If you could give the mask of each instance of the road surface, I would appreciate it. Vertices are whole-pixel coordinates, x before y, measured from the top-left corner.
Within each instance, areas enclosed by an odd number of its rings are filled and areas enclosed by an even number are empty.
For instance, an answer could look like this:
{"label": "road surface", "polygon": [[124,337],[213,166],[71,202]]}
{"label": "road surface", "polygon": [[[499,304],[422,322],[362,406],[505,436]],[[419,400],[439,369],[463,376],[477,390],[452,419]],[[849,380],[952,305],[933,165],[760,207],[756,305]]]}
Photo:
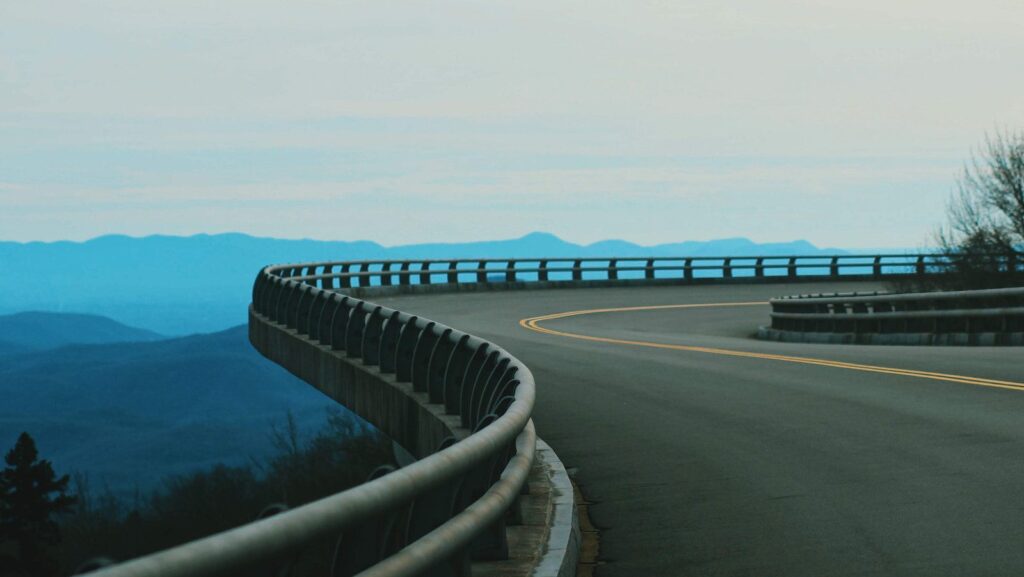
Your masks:
{"label": "road surface", "polygon": [[752,338],[759,324],[768,324],[767,298],[788,294],[879,289],[871,283],[796,284],[545,290],[384,297],[375,300],[491,339],[524,361],[534,373],[539,390],[534,419],[539,433],[573,470],[591,506],[591,518],[601,530],[601,577],[678,576],[943,576],[1024,575],[1024,350],[1013,348],[894,347],[763,342]]}

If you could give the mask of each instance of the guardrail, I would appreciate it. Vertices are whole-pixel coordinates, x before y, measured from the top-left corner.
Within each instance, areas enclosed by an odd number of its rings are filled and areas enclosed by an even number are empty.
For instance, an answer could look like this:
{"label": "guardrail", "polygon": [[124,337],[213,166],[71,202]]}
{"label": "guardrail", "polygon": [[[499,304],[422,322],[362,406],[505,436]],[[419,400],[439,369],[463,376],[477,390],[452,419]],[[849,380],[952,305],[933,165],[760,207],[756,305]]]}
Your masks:
{"label": "guardrail", "polygon": [[[330,262],[288,265],[274,268],[279,275],[317,283],[320,288],[350,291],[354,294],[362,294],[358,289],[396,286],[400,287],[442,285],[446,287],[492,285],[496,287],[521,283],[542,287],[553,286],[579,286],[583,284],[629,284],[657,282],[720,282],[725,279],[770,280],[810,280],[841,277],[845,280],[874,279],[914,276],[942,273],[949,267],[949,256],[937,254],[884,254],[879,255],[758,256],[742,257],[656,257],[492,259],[425,260]],[[1024,263],[1014,255],[997,256],[1008,270],[1019,270]]]}
{"label": "guardrail", "polygon": [[968,291],[919,293],[854,293],[823,295],[802,295],[772,299],[771,328],[763,327],[759,334],[764,338],[776,340],[861,343],[866,344],[962,344],[1015,345],[1024,344],[1024,288]]}
{"label": "guardrail", "polygon": [[[468,575],[468,559],[501,558],[507,550],[504,518],[521,492],[534,459],[536,435],[530,416],[536,394],[530,369],[498,346],[448,326],[320,288],[278,275],[278,269],[269,266],[256,277],[250,314],[250,335],[256,346],[279,361],[291,354],[296,366],[288,367],[319,387],[332,379],[322,373],[330,370],[364,385],[362,398],[348,399],[357,412],[374,399],[404,414],[407,431],[391,423],[384,431],[420,459],[395,471],[380,471],[380,477],[338,494],[217,535],[90,573],[99,577],[179,576],[186,577],[236,575],[259,569],[284,572],[306,544],[340,536],[332,576]],[[372,376],[342,371],[353,366],[352,359],[376,368]],[[438,405],[455,420],[431,413],[429,405]],[[375,379],[386,378],[394,392],[390,397]]]}
{"label": "guardrail", "polygon": [[[294,509],[276,508],[271,516],[239,528],[121,564],[96,563],[83,569],[98,577],[188,577],[234,575],[257,568],[284,572],[301,549],[313,541],[341,536],[331,575],[468,575],[468,558],[475,553],[499,558],[505,551],[504,519],[521,491],[534,457],[536,434],[530,419],[536,388],[528,367],[496,345],[443,324],[361,300],[361,296],[397,291],[556,287],[818,280],[863,280],[925,275],[944,270],[947,258],[941,255],[889,255],[854,255],[651,258],[647,257],[374,261],[310,263],[267,267],[256,276],[250,313],[250,338],[260,351],[365,416],[371,403],[390,415],[376,425],[420,459],[396,471],[384,471],[358,487]],[[1009,254],[1004,265],[1016,271],[1020,261]]]}

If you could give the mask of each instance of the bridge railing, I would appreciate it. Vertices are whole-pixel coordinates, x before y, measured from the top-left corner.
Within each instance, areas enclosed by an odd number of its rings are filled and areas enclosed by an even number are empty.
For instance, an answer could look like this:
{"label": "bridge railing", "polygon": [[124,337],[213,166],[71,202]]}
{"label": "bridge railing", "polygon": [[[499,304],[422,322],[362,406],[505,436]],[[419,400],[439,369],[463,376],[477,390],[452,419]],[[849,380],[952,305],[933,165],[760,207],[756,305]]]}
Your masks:
{"label": "bridge railing", "polygon": [[[535,383],[527,366],[495,344],[448,326],[357,298],[393,287],[444,285],[455,290],[469,286],[592,286],[757,280],[877,279],[942,272],[948,263],[943,255],[875,255],[482,259],[320,262],[266,267],[256,277],[250,314],[250,337],[259,349],[306,380],[341,397],[350,394],[344,386],[323,384],[328,373],[336,377],[340,364],[357,364],[375,371],[363,397],[351,397],[346,404],[355,410],[384,397],[376,391],[391,390],[419,401],[419,410],[407,404],[389,409],[401,412],[407,426],[386,431],[420,460],[394,471],[381,471],[367,483],[295,509],[277,508],[272,516],[232,530],[142,558],[102,568],[91,574],[101,577],[190,577],[247,574],[254,569],[285,569],[311,541],[340,537],[331,575],[467,575],[470,557],[500,557],[506,549],[504,523],[523,486],[533,461],[536,435],[530,418],[535,396]],[[1004,259],[1009,270],[1017,270],[1021,264],[1012,254]],[[443,407],[436,415],[428,406]]]}
{"label": "bridge railing", "polygon": [[[414,260],[345,261],[275,266],[275,274],[305,282],[313,282],[323,289],[350,289],[385,286],[482,284],[640,281],[695,281],[740,278],[763,279],[858,278],[875,279],[933,274],[946,271],[950,257],[939,254],[882,254],[876,255],[758,256],[742,257],[656,257],[572,258]],[[996,256],[1008,270],[1019,270],[1023,262],[1018,262],[1015,255]]]}
{"label": "bridge railing", "polygon": [[926,333],[931,335],[988,333],[1007,335],[1024,332],[1024,288],[916,293],[842,293],[822,295],[802,295],[772,299],[771,329],[796,333],[866,334],[871,335]]}
{"label": "bridge railing", "polygon": [[[292,510],[284,507],[268,518],[152,555],[102,568],[89,574],[104,577],[188,577],[254,574],[284,574],[304,548],[323,539],[337,539],[331,576],[468,576],[470,559],[502,559],[507,553],[505,522],[523,490],[534,459],[536,434],[530,418],[535,396],[535,384],[528,367],[500,347],[451,327],[278,275],[275,268],[265,268],[255,280],[250,317],[250,337],[261,350],[314,385],[349,389],[349,383],[325,383],[325,371],[343,371],[356,360],[366,367],[361,377],[350,372],[345,376],[356,384],[369,379],[361,397],[350,399],[356,412],[377,401],[376,410],[403,412],[398,420],[410,426],[385,431],[419,459],[396,470],[379,470],[369,482]],[[442,414],[432,413],[430,406],[443,406]]]}

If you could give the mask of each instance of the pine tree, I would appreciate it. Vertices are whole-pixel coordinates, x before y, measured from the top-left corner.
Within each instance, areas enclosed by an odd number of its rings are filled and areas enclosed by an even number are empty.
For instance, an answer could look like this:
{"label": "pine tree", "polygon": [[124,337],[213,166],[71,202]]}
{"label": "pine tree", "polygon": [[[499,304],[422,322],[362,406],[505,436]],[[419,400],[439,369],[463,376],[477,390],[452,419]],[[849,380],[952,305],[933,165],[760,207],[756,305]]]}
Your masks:
{"label": "pine tree", "polygon": [[47,547],[55,545],[60,541],[59,527],[52,517],[72,510],[77,498],[67,493],[68,475],[57,478],[49,461],[38,459],[38,454],[34,441],[28,433],[23,432],[5,458],[7,466],[0,474],[0,546],[14,543],[20,565],[36,574],[43,574],[48,563],[44,553]]}

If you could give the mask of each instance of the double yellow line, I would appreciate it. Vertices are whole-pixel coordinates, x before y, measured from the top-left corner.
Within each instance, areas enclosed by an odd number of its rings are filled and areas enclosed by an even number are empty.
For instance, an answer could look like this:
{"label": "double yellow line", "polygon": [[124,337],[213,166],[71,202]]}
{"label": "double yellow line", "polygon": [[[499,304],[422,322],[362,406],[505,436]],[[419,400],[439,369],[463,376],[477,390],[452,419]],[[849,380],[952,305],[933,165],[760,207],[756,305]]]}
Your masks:
{"label": "double yellow line", "polygon": [[519,321],[520,326],[539,333],[588,341],[633,346],[768,360],[814,365],[841,369],[880,373],[1006,389],[1024,391],[1024,383],[950,374],[852,363],[822,359],[762,353],[707,347],[691,346],[633,340],[607,338],[555,330],[541,326],[542,322],[578,316],[611,313],[677,309],[764,306],[768,302],[730,302],[728,303],[686,304],[609,308],[572,311],[527,318]]}

